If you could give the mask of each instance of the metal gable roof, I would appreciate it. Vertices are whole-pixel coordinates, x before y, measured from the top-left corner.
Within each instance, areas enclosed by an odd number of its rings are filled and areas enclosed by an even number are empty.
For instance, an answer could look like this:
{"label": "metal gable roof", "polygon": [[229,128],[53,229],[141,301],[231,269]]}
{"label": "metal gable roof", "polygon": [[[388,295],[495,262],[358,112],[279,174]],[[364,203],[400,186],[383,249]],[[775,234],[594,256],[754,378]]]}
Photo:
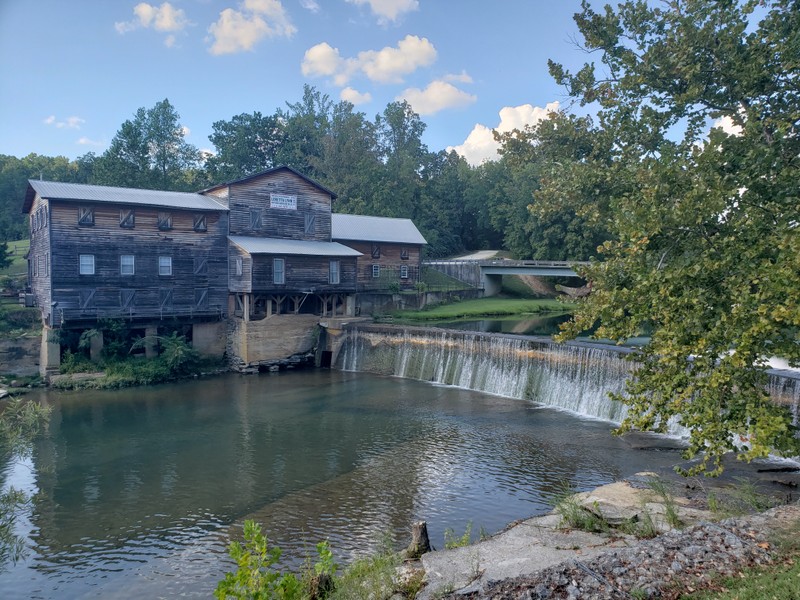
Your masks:
{"label": "metal gable roof", "polygon": [[36,194],[43,198],[54,200],[112,203],[133,205],[195,210],[209,210],[222,211],[228,209],[212,197],[196,193],[177,192],[80,184],[33,180],[29,180],[29,185],[22,212],[28,212]]}
{"label": "metal gable roof", "polygon": [[229,240],[249,254],[275,254],[298,255],[307,255],[337,257],[353,257],[362,256],[362,253],[336,242],[323,242],[299,240],[242,236],[228,236]]}
{"label": "metal gable roof", "polygon": [[200,191],[206,193],[220,188],[234,185],[269,175],[276,172],[284,170],[290,172],[326,193],[330,195],[333,200],[337,199],[337,194],[313,179],[303,174],[290,166],[284,165],[280,165],[275,167],[249,175],[233,181],[221,183]]}
{"label": "metal gable roof", "polygon": [[410,219],[381,217],[332,213],[332,239],[354,241],[402,243],[406,244],[421,245],[427,244],[425,239]]}

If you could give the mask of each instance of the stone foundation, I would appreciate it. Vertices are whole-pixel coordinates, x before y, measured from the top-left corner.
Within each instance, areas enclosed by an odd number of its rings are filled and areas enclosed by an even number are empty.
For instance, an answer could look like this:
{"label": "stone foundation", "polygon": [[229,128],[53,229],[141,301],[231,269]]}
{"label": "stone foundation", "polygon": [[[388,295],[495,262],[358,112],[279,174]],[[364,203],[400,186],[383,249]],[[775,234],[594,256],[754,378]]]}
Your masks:
{"label": "stone foundation", "polygon": [[288,361],[293,364],[303,362],[298,357],[312,352],[317,342],[319,317],[314,315],[295,315],[276,315],[260,320],[248,321],[232,318],[228,320],[227,353],[231,367],[236,370],[244,372],[252,372],[264,367],[280,366]]}

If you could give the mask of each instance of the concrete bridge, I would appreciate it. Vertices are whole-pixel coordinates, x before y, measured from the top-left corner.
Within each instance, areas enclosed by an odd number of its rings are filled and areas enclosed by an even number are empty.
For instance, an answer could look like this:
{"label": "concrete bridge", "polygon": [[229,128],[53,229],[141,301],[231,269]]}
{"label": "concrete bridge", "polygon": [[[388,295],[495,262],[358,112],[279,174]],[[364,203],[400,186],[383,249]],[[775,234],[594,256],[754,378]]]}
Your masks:
{"label": "concrete bridge", "polygon": [[456,260],[424,261],[422,265],[435,269],[476,288],[484,289],[484,296],[492,296],[498,294],[502,288],[502,275],[518,275],[572,277],[578,277],[577,273],[573,270],[573,266],[590,264],[588,262],[570,261],[518,260],[496,259],[488,260]]}

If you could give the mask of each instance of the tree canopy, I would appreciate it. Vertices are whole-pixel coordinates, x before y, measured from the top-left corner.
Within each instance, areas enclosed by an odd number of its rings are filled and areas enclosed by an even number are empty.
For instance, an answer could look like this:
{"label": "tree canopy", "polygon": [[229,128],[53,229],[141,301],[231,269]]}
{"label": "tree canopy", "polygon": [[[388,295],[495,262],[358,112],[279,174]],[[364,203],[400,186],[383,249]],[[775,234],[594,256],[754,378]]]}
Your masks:
{"label": "tree canopy", "polygon": [[772,403],[765,390],[767,360],[776,355],[800,364],[800,237],[798,227],[800,164],[800,3],[789,0],[746,1],[670,0],[656,4],[631,0],[595,13],[586,1],[576,19],[588,51],[598,55],[603,69],[592,63],[573,73],[551,61],[551,72],[579,102],[599,107],[596,136],[612,136],[607,158],[552,163],[552,174],[540,182],[531,210],[545,214],[578,197],[591,202],[580,211],[604,220],[610,236],[601,249],[602,261],[595,261],[585,272],[594,288],[564,333],[567,338],[599,323],[596,335],[622,341],[647,328],[652,340],[632,357],[640,364],[621,399],[631,409],[620,429],[662,430],[674,418],[691,430],[689,454],[703,457],[691,470],[719,473],[723,453],[731,451],[746,459],[766,456],[771,451],[798,452],[798,440],[788,412]]}

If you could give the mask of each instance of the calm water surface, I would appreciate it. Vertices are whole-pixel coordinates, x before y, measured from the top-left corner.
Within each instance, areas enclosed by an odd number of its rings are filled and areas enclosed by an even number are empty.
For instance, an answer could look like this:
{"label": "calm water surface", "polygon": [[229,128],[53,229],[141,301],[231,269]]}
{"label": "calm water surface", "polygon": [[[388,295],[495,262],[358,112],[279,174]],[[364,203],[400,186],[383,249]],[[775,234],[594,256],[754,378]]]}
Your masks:
{"label": "calm water surface", "polygon": [[31,546],[28,558],[0,575],[2,598],[166,597],[185,596],[208,597],[229,565],[225,548],[247,517],[263,522],[271,541],[283,547],[285,563],[297,566],[317,541],[328,538],[341,563],[374,549],[386,533],[405,546],[412,521],[426,519],[434,546],[442,547],[445,527],[461,533],[468,521],[493,533],[513,520],[547,512],[551,499],[567,484],[586,489],[638,471],[672,465],[678,454],[629,449],[625,442],[608,435],[612,425],[538,407],[531,403],[415,381],[336,371],[313,371],[257,376],[228,376],[173,385],[104,392],[85,392],[45,396],[55,406],[48,432],[25,463],[0,466],[0,482],[26,488],[34,497],[33,510],[19,526]]}

